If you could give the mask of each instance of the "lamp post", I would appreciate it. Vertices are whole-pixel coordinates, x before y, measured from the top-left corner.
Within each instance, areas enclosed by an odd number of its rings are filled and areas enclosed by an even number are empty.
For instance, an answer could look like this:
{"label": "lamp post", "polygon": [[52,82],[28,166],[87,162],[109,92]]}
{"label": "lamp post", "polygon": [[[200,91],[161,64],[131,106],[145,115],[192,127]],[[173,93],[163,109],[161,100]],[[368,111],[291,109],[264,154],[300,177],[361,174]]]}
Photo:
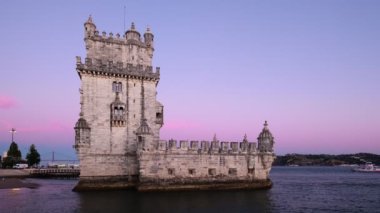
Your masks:
{"label": "lamp post", "polygon": [[14,128],[13,128],[8,132],[11,132],[12,136],[12,141],[10,142],[14,142],[14,133],[16,133],[16,129]]}

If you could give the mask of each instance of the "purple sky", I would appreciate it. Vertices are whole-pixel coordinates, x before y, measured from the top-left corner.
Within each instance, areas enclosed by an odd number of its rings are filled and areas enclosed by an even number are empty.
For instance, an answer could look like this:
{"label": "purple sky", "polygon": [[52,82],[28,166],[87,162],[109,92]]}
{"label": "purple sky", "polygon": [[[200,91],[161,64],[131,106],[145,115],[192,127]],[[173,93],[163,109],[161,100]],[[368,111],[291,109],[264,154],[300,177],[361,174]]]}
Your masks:
{"label": "purple sky", "polygon": [[211,140],[215,132],[220,140],[240,142],[246,132],[250,141],[255,141],[265,120],[269,121],[269,126],[276,139],[275,149],[277,154],[296,153],[344,153],[365,152],[380,153],[380,0],[332,0],[222,1],[218,0],[206,1],[144,1],[76,1],[0,1],[0,153],[8,149],[11,138],[9,131],[13,126],[17,131],[15,138],[24,156],[30,144],[35,143],[44,160],[50,158],[52,150],[56,152],[56,158],[75,159],[73,126],[78,118],[79,108],[79,78],[75,70],[75,56],[85,56],[83,37],[83,24],[91,13],[99,31],[123,33],[123,7],[126,3],[126,28],[133,20],[141,33],[149,24],[155,36],[155,47],[154,66],[161,66],[161,80],[158,87],[158,99],[165,105],[165,124],[161,132],[162,139]]}

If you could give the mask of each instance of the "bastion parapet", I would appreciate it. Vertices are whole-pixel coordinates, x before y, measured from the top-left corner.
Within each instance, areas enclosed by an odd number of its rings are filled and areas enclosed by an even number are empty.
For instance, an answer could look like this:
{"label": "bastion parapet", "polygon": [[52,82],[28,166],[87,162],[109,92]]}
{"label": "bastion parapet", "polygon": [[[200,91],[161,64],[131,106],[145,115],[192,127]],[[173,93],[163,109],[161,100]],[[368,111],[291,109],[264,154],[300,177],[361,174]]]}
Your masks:
{"label": "bastion parapet", "polygon": [[274,138],[269,130],[267,121],[256,142],[249,142],[246,135],[241,142],[231,141],[218,141],[215,135],[211,141],[167,140],[160,140],[160,130],[164,123],[164,107],[157,99],[157,88],[160,78],[160,68],[158,67],[153,71],[152,61],[154,49],[154,35],[148,27],[142,39],[134,24],[123,35],[103,32],[100,36],[91,15],[84,25],[84,37],[86,52],[86,56],[83,63],[81,57],[76,57],[76,70],[81,80],[80,97],[80,115],[75,127],[75,149],[79,158],[81,171],[79,183],[74,190],[87,190],[135,188],[141,191],[162,190],[196,190],[219,189],[254,189],[271,187],[272,183],[269,178],[269,174],[275,155],[273,150]]}
{"label": "bastion parapet", "polygon": [[160,77],[160,67],[156,67],[155,72],[153,72],[153,67],[151,66],[135,65],[130,63],[124,64],[126,63],[120,62],[114,63],[113,61],[109,61],[105,62],[100,59],[85,58],[85,63],[82,64],[81,57],[77,56],[77,65],[76,63],[78,73],[81,77],[81,74],[87,74],[98,75],[120,77],[137,78],[141,78],[158,81]]}

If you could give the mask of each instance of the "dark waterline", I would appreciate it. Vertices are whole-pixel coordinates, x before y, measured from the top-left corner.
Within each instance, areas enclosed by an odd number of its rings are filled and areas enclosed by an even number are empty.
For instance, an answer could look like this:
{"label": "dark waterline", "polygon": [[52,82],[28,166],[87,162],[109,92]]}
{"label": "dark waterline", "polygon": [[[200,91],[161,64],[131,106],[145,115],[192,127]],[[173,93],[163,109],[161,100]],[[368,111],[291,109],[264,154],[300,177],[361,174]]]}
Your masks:
{"label": "dark waterline", "polygon": [[274,167],[271,173],[271,178],[274,183],[273,188],[269,190],[249,191],[204,191],[182,192],[160,192],[140,193],[132,190],[128,191],[111,191],[78,193],[70,191],[78,180],[29,179],[28,181],[40,184],[40,188],[15,190],[7,189],[0,190],[0,212],[126,212],[238,212],[380,212],[380,174],[374,174],[352,173],[349,168],[339,167]]}

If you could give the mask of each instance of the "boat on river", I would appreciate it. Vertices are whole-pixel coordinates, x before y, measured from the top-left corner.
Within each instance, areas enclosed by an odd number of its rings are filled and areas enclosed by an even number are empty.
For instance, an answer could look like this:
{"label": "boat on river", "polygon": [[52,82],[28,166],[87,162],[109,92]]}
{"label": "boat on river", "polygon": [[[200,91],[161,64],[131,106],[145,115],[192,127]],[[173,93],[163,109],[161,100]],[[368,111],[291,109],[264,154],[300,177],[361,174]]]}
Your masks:
{"label": "boat on river", "polygon": [[369,172],[373,173],[374,172],[379,172],[380,174],[380,168],[373,164],[374,163],[368,162],[363,165],[356,167],[352,168],[352,171],[357,172]]}

